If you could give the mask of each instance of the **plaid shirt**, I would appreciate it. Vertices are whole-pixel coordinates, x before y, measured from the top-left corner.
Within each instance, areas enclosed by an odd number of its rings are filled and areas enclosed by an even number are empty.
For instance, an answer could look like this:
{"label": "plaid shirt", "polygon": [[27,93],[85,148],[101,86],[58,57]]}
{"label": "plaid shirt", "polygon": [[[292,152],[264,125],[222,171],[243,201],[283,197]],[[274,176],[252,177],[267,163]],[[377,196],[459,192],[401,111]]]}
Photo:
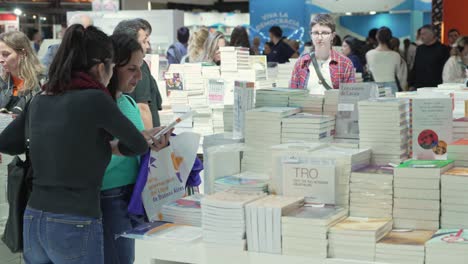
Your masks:
{"label": "plaid shirt", "polygon": [[[335,89],[339,89],[340,83],[355,83],[355,78],[354,67],[350,59],[345,56],[340,54],[332,49],[331,52],[331,60],[329,65],[331,78],[332,82],[332,87]],[[310,54],[306,54],[302,55],[296,63],[292,74],[291,83],[291,88],[302,89],[307,89],[310,72],[309,70],[309,66],[312,62]]]}

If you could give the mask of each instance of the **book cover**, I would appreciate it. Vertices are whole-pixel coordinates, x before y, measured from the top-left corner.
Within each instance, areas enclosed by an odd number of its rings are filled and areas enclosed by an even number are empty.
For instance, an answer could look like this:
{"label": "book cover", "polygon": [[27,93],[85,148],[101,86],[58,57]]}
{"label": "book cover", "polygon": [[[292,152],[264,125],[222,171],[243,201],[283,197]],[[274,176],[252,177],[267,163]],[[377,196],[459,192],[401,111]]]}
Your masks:
{"label": "book cover", "polygon": [[150,237],[162,231],[170,229],[170,228],[178,226],[178,225],[163,221],[155,221],[153,222],[145,223],[138,226],[130,230],[126,231],[119,236],[122,236],[127,238],[136,239],[142,239]]}
{"label": "book cover", "polygon": [[386,218],[380,219],[366,218],[348,217],[348,218],[337,224],[330,229],[334,232],[338,232],[342,230],[357,231],[367,231],[376,232],[386,227],[392,220]]}
{"label": "book cover", "polygon": [[468,168],[460,167],[456,167],[452,169],[451,169],[444,173],[444,175],[450,175],[459,176],[468,177]]}
{"label": "book cover", "polygon": [[383,239],[379,241],[379,243],[395,245],[419,246],[424,246],[426,242],[430,240],[436,231],[420,230],[414,230],[407,232],[399,232],[393,231],[388,234]]}
{"label": "book cover", "polygon": [[174,73],[166,72],[164,76],[165,77],[166,85],[166,89],[169,91],[174,90],[179,91],[183,91],[184,89],[183,79],[181,74],[179,73]]}
{"label": "book cover", "polygon": [[412,103],[412,121],[413,159],[435,160],[443,160],[447,158],[447,145],[452,142],[453,136],[452,132],[453,128],[453,123],[452,100],[449,98],[415,98]]}
{"label": "book cover", "polygon": [[359,127],[358,122],[359,118],[358,109],[358,102],[366,99],[379,97],[378,92],[378,86],[374,83],[350,83],[346,84],[342,83],[340,85],[338,103],[338,110],[336,118],[336,138],[355,139],[359,139]]}
{"label": "book cover", "polygon": [[405,162],[398,166],[398,168],[442,168],[447,166],[453,163],[455,161],[451,160],[410,160]]}
{"label": "book cover", "polygon": [[436,247],[440,245],[454,244],[464,245],[468,247],[468,232],[463,229],[442,229],[438,231],[432,236],[432,238],[426,244],[426,246],[431,247]]}

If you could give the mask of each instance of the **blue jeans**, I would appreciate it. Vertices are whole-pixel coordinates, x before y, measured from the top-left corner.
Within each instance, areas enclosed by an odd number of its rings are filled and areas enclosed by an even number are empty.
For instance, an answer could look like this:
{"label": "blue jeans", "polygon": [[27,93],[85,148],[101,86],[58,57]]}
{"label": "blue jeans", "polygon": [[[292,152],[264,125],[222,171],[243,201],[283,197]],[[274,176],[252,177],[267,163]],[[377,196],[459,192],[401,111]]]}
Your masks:
{"label": "blue jeans", "polygon": [[62,214],[56,214],[33,209],[28,207],[24,213],[23,228],[23,248],[25,264],[99,264],[103,263],[103,237],[102,222],[100,219]]}
{"label": "blue jeans", "polygon": [[135,255],[135,240],[121,237],[116,239],[116,235],[119,235],[126,231],[130,230],[143,222],[143,217],[140,218],[129,214],[127,209],[133,190],[133,185],[125,186],[107,190],[101,192],[101,209],[103,217],[104,241],[104,256],[105,264],[130,264],[134,263]]}

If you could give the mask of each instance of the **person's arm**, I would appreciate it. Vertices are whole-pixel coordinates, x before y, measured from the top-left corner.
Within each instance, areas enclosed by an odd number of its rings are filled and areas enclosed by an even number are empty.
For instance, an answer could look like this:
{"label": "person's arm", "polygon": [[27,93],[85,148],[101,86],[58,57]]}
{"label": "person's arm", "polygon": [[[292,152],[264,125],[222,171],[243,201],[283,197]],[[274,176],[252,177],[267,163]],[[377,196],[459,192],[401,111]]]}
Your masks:
{"label": "person's arm", "polygon": [[145,129],[151,129],[153,126],[153,119],[151,111],[148,103],[137,103],[137,105],[140,111],[141,117],[142,118]]}
{"label": "person's arm", "polygon": [[290,82],[290,87],[294,89],[303,89],[306,87],[300,87],[300,78],[299,73],[300,69],[303,59],[302,60],[301,58],[296,61],[292,74]]}
{"label": "person's arm", "polygon": [[10,155],[18,155],[23,153],[26,151],[25,142],[25,113],[23,112],[15,118],[5,129],[0,135],[0,153],[4,153]]}
{"label": "person's arm", "polygon": [[342,82],[345,83],[354,83],[355,81],[355,72],[354,67],[351,61],[351,60],[348,59],[344,64],[344,74]]}

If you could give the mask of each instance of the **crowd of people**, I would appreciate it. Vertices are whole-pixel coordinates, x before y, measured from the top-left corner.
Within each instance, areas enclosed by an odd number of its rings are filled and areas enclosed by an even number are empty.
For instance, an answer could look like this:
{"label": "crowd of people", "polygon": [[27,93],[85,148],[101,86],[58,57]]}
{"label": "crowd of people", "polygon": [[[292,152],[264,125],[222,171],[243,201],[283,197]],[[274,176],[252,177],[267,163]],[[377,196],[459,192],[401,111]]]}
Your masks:
{"label": "crowd of people", "polygon": [[[129,215],[127,208],[139,168],[139,156],[150,149],[158,151],[168,146],[171,131],[161,138],[153,138],[161,128],[158,111],[162,109],[162,98],[156,82],[143,58],[150,48],[149,41],[152,29],[147,21],[139,18],[121,21],[110,37],[93,25],[93,20],[85,15],[75,15],[69,22],[61,43],[50,47],[41,64],[37,56],[37,43],[18,30],[0,34],[0,63],[2,67],[0,82],[0,112],[17,115],[15,119],[0,135],[0,152],[12,155],[28,152],[33,172],[32,192],[24,217],[24,258],[27,263],[132,263],[135,257],[134,241],[126,239],[114,239],[117,235],[144,221],[144,216]],[[418,39],[415,44],[406,39],[401,50],[399,41],[388,27],[370,30],[366,42],[347,35],[342,39],[337,36],[335,21],[328,13],[315,16],[310,25],[311,43],[306,43],[303,54],[299,54],[299,42],[285,39],[280,27],[274,26],[269,30],[270,41],[264,44],[263,51],[269,62],[286,63],[291,58],[297,58],[291,78],[290,87],[296,89],[307,89],[313,94],[323,94],[326,89],[338,89],[341,83],[352,83],[356,81],[356,73],[360,73],[368,79],[392,88],[393,92],[424,87],[434,87],[443,82],[465,82],[467,77],[468,53],[468,36],[462,37],[455,29],[449,32],[449,47],[440,43],[432,26],[427,25],[418,30]],[[177,41],[167,49],[168,63],[187,63],[202,62],[217,65],[221,64],[220,47],[233,46],[249,48],[251,54],[260,54],[261,39],[255,37],[251,45],[246,27],[237,26],[229,39],[220,32],[209,32],[205,27],[191,33],[185,26],[177,30]],[[333,49],[341,44],[341,52]],[[31,37],[38,40],[37,31]]]}

